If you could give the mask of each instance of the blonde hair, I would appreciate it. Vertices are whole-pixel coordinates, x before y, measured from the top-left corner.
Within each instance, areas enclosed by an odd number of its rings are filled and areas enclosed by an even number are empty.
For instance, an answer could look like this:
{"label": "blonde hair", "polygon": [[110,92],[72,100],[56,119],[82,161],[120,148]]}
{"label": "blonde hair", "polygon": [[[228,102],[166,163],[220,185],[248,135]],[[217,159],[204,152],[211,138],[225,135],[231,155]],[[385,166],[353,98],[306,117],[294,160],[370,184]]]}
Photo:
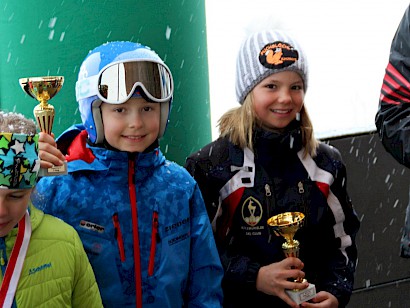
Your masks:
{"label": "blonde hair", "polygon": [[30,119],[25,118],[23,114],[11,112],[6,112],[0,111],[0,132],[14,133],[23,134],[36,134],[36,125],[34,121]]}
{"label": "blonde hair", "polygon": [[[234,144],[242,148],[248,147],[253,151],[253,139],[254,129],[262,124],[256,114],[253,107],[253,96],[251,92],[245,99],[243,104],[240,107],[234,108],[228,111],[222,116],[218,122],[221,137],[227,137]],[[319,142],[314,136],[312,123],[305,106],[303,105],[300,112],[300,116],[302,139],[302,143],[304,147],[304,157],[309,153],[312,157],[316,157],[316,152]]]}

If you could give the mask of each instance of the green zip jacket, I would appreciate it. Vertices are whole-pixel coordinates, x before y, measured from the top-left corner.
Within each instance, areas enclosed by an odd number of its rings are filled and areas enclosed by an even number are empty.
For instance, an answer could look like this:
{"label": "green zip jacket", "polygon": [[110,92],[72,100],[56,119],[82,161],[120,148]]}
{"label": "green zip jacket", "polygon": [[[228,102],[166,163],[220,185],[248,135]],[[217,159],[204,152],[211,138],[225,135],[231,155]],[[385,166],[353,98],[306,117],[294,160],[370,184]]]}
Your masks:
{"label": "green zip jacket", "polygon": [[[30,216],[32,227],[32,233],[29,246],[15,296],[17,307],[94,307],[103,307],[93,271],[90,265],[77,232],[70,226],[62,221],[43,212],[30,205]],[[14,228],[6,237],[0,239],[0,263],[2,271],[1,279],[2,281],[6,266],[16,239],[18,228]],[[7,259],[4,254],[5,248]]]}

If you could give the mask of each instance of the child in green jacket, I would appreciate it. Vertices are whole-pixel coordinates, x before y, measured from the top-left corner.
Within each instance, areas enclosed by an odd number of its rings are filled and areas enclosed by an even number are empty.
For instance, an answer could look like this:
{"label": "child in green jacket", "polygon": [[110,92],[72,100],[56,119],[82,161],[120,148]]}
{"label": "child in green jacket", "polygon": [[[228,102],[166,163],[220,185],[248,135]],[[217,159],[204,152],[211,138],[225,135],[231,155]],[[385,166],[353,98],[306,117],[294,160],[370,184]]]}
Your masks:
{"label": "child in green jacket", "polygon": [[37,181],[37,176],[40,165],[38,154],[38,136],[34,122],[25,118],[21,114],[0,112],[0,260],[1,274],[0,307],[102,307],[101,297],[95,279],[94,274],[77,233],[72,227],[62,221],[44,213],[32,205],[30,201],[30,195]]}

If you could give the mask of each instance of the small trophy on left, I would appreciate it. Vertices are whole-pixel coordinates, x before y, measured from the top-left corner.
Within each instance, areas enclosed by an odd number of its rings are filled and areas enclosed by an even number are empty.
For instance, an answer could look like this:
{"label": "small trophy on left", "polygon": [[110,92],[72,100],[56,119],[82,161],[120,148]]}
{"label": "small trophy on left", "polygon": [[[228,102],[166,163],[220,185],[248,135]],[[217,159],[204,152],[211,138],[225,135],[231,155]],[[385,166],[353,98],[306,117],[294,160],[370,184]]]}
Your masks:
{"label": "small trophy on left", "polygon": [[[36,77],[20,78],[19,81],[21,87],[25,93],[40,102],[34,109],[33,112],[40,130],[51,135],[55,114],[54,106],[47,102],[56,95],[62,87],[64,80],[64,76],[45,76],[43,77]],[[56,166],[46,169],[40,169],[39,176],[46,176],[67,174],[67,166],[66,163],[61,166]]]}

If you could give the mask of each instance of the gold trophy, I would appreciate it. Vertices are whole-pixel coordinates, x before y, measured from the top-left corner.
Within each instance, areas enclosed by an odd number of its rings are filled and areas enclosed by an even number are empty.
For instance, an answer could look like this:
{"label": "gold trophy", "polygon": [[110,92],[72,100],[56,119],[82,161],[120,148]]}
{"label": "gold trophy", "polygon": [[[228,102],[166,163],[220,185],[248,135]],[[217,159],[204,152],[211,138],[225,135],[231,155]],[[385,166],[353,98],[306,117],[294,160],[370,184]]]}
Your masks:
{"label": "gold trophy", "polygon": [[[34,109],[33,112],[40,130],[51,135],[55,114],[54,106],[47,102],[56,95],[62,87],[64,80],[64,76],[45,76],[43,77],[36,77],[20,78],[19,81],[20,85],[25,93],[40,102]],[[66,163],[61,166],[56,166],[46,169],[40,169],[39,174],[41,176],[46,176],[63,174],[67,174],[67,168]]]}
{"label": "gold trophy", "polygon": [[[268,225],[273,228],[276,235],[281,236],[285,238],[285,242],[282,244],[282,248],[286,257],[299,257],[299,242],[296,240],[294,240],[294,236],[298,229],[302,226],[305,215],[300,212],[286,212],[274,216],[268,219]],[[315,285],[309,283],[309,286],[305,289],[301,290],[297,289],[291,290],[284,290],[292,300],[298,304],[298,305],[311,299],[316,296],[316,290]],[[297,278],[294,282],[305,282],[306,280],[301,278]]]}

